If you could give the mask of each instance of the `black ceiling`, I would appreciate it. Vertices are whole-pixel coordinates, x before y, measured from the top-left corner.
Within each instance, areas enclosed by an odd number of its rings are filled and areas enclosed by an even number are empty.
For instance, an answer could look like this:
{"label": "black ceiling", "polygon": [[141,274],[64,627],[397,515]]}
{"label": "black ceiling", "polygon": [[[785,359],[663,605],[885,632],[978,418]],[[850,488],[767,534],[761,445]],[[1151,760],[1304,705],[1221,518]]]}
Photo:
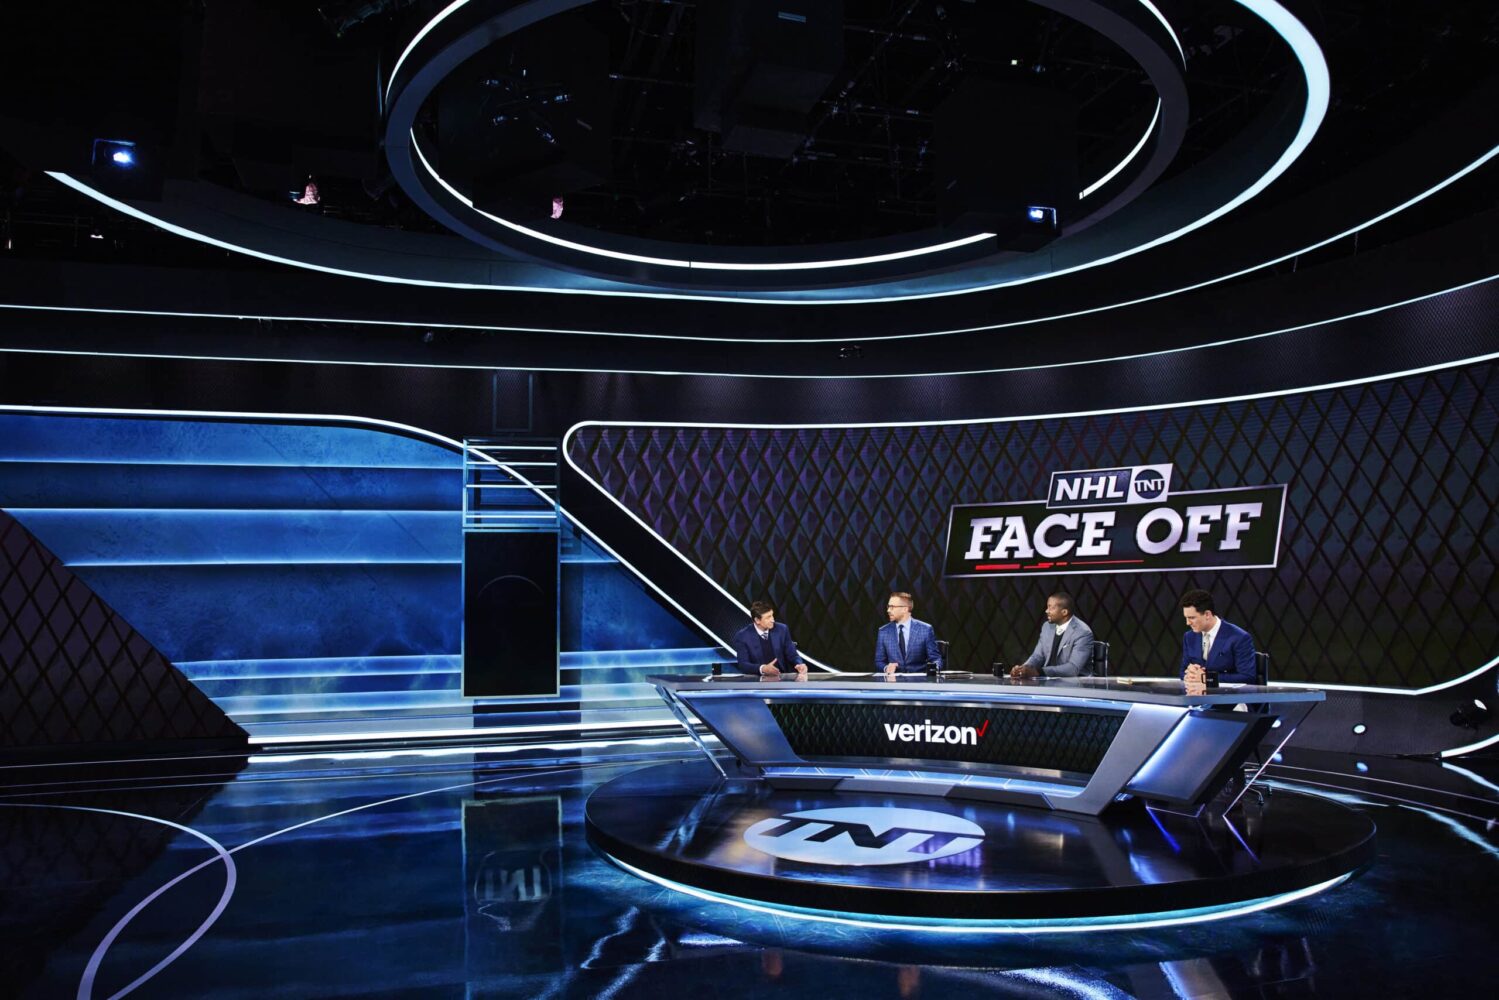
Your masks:
{"label": "black ceiling", "polygon": [[[1448,179],[1499,143],[1490,97],[1499,60],[1499,8],[1488,2],[1287,3],[1314,34],[1328,61],[1332,86],[1328,115],[1311,146],[1272,186],[1207,230],[1120,262],[1045,281],[927,302],[795,307],[554,294],[557,290],[662,293],[668,286],[592,281],[481,249],[452,236],[393,182],[381,144],[380,84],[414,32],[447,4],[406,0],[321,3],[210,0],[129,5],[57,2],[4,11],[0,43],[0,295],[24,300],[27,281],[5,281],[4,261],[40,266],[86,262],[168,275],[174,269],[242,276],[304,297],[287,314],[360,319],[365,305],[398,297],[402,318],[432,327],[451,322],[738,339],[768,332],[785,339],[877,340],[881,335],[1033,321],[1068,309],[1111,305],[1267,263],[1355,227]],[[1107,39],[1059,13],[1018,0],[846,0],[840,65],[790,159],[737,153],[693,121],[696,3],[674,0],[601,0],[577,12],[524,29],[477,57],[438,94],[421,127],[440,128],[443,102],[468,117],[467,149],[546,128],[545,86],[515,86],[516,68],[539,53],[561,53],[561,75],[606,62],[597,120],[608,122],[607,173],[565,194],[567,222],[612,234],[718,246],[784,246],[886,236],[928,227],[938,219],[933,116],[952,90],[971,76],[1043,85],[1076,101],[1078,173],[1091,178],[1137,137],[1155,99],[1142,70]],[[1250,127],[1270,113],[1295,64],[1278,38],[1237,2],[1160,2],[1185,51],[1190,118],[1181,148],[1154,187],[1157,198],[1197,198],[1196,179],[1257,140]],[[305,245],[421,260],[432,275],[454,266],[514,292],[447,291],[324,277],[287,285],[288,266],[228,251],[117,213],[45,176],[47,169],[89,178],[91,139],[99,137],[131,137],[160,153],[151,165],[156,185],[131,202],[158,219],[223,218],[223,231],[196,233],[299,261]],[[1313,266],[1425,235],[1495,207],[1492,165],[1359,234],[1274,267]],[[195,311],[215,311],[213,289],[164,281]],[[230,196],[263,206],[254,238],[228,238],[251,224]],[[673,346],[688,368],[731,363],[732,353],[692,359],[690,341]],[[317,204],[294,203],[309,179],[318,186]],[[267,248],[286,233],[284,254]]]}

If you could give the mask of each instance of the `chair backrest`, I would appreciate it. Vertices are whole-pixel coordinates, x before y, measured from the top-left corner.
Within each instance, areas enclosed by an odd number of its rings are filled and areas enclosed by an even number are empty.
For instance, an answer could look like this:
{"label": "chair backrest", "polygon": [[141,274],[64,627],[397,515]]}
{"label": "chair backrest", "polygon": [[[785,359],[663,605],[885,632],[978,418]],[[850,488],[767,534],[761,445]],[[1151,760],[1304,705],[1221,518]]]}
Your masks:
{"label": "chair backrest", "polygon": [[1269,673],[1270,657],[1267,652],[1257,651],[1255,655],[1256,672],[1255,683],[1257,685],[1263,686],[1268,684]]}
{"label": "chair backrest", "polygon": [[953,669],[950,659],[950,645],[948,641],[944,640],[937,640],[935,644],[942,664],[942,669],[947,670]]}
{"label": "chair backrest", "polygon": [[1087,676],[1105,677],[1109,676],[1109,644],[1095,639],[1092,645]]}

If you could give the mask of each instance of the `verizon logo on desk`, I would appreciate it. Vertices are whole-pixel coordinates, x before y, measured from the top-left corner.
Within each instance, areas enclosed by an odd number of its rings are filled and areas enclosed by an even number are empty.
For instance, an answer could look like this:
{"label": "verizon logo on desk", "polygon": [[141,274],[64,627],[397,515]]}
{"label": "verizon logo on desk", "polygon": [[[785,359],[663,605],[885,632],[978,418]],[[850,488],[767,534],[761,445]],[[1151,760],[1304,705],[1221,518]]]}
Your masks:
{"label": "verizon logo on desk", "polygon": [[1103,573],[1234,568],[1273,568],[1277,562],[1286,486],[1272,485],[1170,493],[1173,469],[1169,463],[1143,466],[1052,472],[1046,499],[952,506],[950,514],[944,574],[950,578],[1063,573]]}
{"label": "verizon logo on desk", "polygon": [[987,718],[981,726],[955,726],[933,725],[929,719],[925,719],[922,724],[900,723],[883,723],[888,741],[963,744],[976,746],[989,727]]}

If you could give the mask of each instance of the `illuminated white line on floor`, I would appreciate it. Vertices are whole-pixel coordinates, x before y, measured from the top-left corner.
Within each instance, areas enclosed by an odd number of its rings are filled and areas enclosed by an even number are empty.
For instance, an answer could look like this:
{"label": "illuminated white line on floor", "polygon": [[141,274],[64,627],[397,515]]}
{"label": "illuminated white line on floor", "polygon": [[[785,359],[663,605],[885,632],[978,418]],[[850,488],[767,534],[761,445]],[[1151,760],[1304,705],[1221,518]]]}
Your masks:
{"label": "illuminated white line on floor", "polygon": [[237,867],[231,855],[217,840],[193,828],[169,820],[136,813],[103,808],[57,804],[0,803],[1,808],[61,809],[126,817],[167,826],[195,837],[215,851],[215,857],[176,877],[141,900],[112,927],[91,954],[80,982],[77,994],[78,1000],[91,1000],[99,969],[105,955],[126,925],[157,898],[190,875],[204,867],[222,862],[225,867],[225,885],[214,908],[192,933],[170,953],[145,973],[112,995],[110,1000],[115,1000],[130,993],[174,961],[200,939],[222,915],[237,887]]}

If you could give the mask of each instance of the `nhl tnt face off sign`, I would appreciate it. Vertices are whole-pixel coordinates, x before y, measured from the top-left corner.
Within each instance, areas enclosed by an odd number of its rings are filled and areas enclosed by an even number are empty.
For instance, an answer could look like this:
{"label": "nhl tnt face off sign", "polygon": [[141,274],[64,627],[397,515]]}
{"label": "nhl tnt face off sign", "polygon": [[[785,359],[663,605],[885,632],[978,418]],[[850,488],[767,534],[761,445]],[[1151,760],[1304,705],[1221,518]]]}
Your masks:
{"label": "nhl tnt face off sign", "polygon": [[1286,487],[1278,485],[1171,493],[1172,465],[1154,465],[1052,472],[1045,500],[959,505],[951,507],[946,547],[945,576],[960,577],[1068,573],[1099,573],[1234,568],[1273,568],[1277,561]]}

